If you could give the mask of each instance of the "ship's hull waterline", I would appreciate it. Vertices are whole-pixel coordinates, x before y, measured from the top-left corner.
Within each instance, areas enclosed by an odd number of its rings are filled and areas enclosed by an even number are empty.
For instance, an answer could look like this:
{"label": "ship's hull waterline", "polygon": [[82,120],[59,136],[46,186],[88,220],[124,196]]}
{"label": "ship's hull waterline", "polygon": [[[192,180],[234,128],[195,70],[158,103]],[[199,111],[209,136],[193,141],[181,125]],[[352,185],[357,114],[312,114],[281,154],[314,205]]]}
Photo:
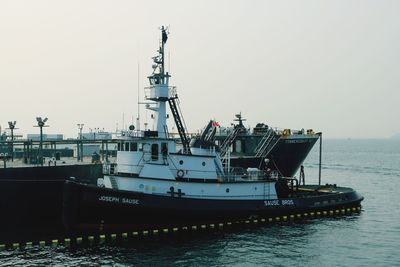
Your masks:
{"label": "ship's hull waterline", "polygon": [[130,231],[146,229],[188,225],[205,223],[234,221],[293,214],[305,212],[320,211],[336,208],[345,208],[358,206],[363,199],[357,192],[349,188],[337,188],[333,191],[328,192],[323,190],[318,193],[314,192],[315,186],[306,186],[299,190],[305,190],[313,193],[307,197],[303,192],[303,197],[297,197],[266,200],[225,200],[197,199],[173,196],[164,196],[116,190],[81,184],[69,181],[65,183],[63,206],[63,224],[71,231],[77,231],[97,233],[116,231]]}

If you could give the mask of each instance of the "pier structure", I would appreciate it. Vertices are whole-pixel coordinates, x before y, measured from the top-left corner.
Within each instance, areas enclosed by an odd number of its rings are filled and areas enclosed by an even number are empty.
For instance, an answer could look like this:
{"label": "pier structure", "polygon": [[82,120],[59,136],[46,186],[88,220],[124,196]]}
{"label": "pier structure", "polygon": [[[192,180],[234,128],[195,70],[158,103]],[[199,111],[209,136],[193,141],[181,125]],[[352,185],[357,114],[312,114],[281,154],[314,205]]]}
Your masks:
{"label": "pier structure", "polygon": [[[114,156],[116,152],[114,147],[116,147],[118,142],[117,139],[84,139],[48,140],[41,138],[41,140],[26,139],[0,140],[0,159],[3,163],[3,167],[23,166],[38,165],[56,165],[59,161],[71,164],[74,159],[78,162],[84,162],[84,147],[92,145],[98,146],[99,154],[95,153],[86,156],[86,158],[92,161],[108,161],[110,157]],[[15,164],[13,162],[15,158]]]}

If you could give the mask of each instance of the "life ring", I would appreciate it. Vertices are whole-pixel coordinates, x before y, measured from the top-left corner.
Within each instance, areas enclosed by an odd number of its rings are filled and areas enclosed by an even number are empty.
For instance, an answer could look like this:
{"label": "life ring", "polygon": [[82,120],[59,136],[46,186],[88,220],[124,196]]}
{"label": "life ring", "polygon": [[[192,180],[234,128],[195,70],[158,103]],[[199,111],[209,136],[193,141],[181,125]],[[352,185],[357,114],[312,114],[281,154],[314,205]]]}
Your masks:
{"label": "life ring", "polygon": [[184,174],[184,171],[181,169],[177,171],[177,177],[179,178],[183,178]]}

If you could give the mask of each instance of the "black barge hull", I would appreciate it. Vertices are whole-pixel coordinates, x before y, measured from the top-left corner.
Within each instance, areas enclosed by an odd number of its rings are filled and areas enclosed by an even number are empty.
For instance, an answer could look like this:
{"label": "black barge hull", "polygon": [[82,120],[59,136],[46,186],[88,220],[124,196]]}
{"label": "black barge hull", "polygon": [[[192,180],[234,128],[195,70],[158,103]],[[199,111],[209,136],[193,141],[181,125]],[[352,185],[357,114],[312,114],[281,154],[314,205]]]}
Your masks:
{"label": "black barge hull", "polygon": [[102,176],[102,164],[86,164],[82,165],[65,165],[46,167],[25,167],[0,169],[0,209],[1,213],[0,228],[0,243],[9,241],[14,242],[19,241],[32,240],[43,236],[56,235],[64,231],[64,227],[62,223],[62,204],[63,198],[64,182],[71,177],[75,177],[79,182],[97,184],[97,178]]}
{"label": "black barge hull", "polygon": [[337,188],[337,193],[326,193],[313,191],[315,187],[303,188],[304,192],[298,192],[306,197],[287,198],[276,200],[211,200],[161,196],[102,188],[67,181],[64,189],[63,212],[63,223],[71,232],[104,233],[115,231],[129,231],[194,224],[242,220],[274,216],[294,214],[303,212],[320,211],[335,208],[345,208],[358,206],[364,198],[351,188]]}
{"label": "black barge hull", "polygon": [[[235,153],[232,153],[231,158],[231,166],[247,168],[250,167],[264,169],[269,168],[278,171],[278,173],[284,177],[293,177],[300,167],[318,139],[318,138],[283,138],[279,140],[277,144],[264,159],[256,157],[247,153],[243,155]],[[268,165],[265,167],[265,158],[269,158]],[[258,139],[252,141],[255,143]],[[241,140],[239,136],[237,140]]]}

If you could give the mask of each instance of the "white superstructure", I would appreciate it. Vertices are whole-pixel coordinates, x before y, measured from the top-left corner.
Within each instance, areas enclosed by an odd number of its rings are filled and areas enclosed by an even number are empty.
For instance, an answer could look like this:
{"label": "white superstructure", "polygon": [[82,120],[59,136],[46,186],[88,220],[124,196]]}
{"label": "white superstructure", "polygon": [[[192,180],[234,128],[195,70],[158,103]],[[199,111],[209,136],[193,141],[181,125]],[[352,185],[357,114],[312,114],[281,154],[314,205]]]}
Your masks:
{"label": "white superstructure", "polygon": [[[248,172],[244,170],[235,170],[222,163],[217,147],[210,141],[215,134],[216,129],[214,123],[210,122],[202,136],[197,140],[192,140],[193,145],[189,147],[189,139],[186,133],[186,128],[178,105],[176,88],[169,86],[170,75],[164,70],[164,47],[168,38],[166,29],[161,27],[162,37],[158,56],[154,57],[153,73],[148,77],[150,86],[146,88],[146,100],[150,102],[147,106],[154,114],[154,125],[153,130],[141,131],[130,131],[121,136],[117,151],[117,163],[104,166],[104,186],[113,189],[187,198],[247,200],[276,199],[275,180],[267,180],[264,171],[252,170]],[[168,135],[166,107],[168,103],[181,139],[180,149],[177,148],[177,142]]]}

